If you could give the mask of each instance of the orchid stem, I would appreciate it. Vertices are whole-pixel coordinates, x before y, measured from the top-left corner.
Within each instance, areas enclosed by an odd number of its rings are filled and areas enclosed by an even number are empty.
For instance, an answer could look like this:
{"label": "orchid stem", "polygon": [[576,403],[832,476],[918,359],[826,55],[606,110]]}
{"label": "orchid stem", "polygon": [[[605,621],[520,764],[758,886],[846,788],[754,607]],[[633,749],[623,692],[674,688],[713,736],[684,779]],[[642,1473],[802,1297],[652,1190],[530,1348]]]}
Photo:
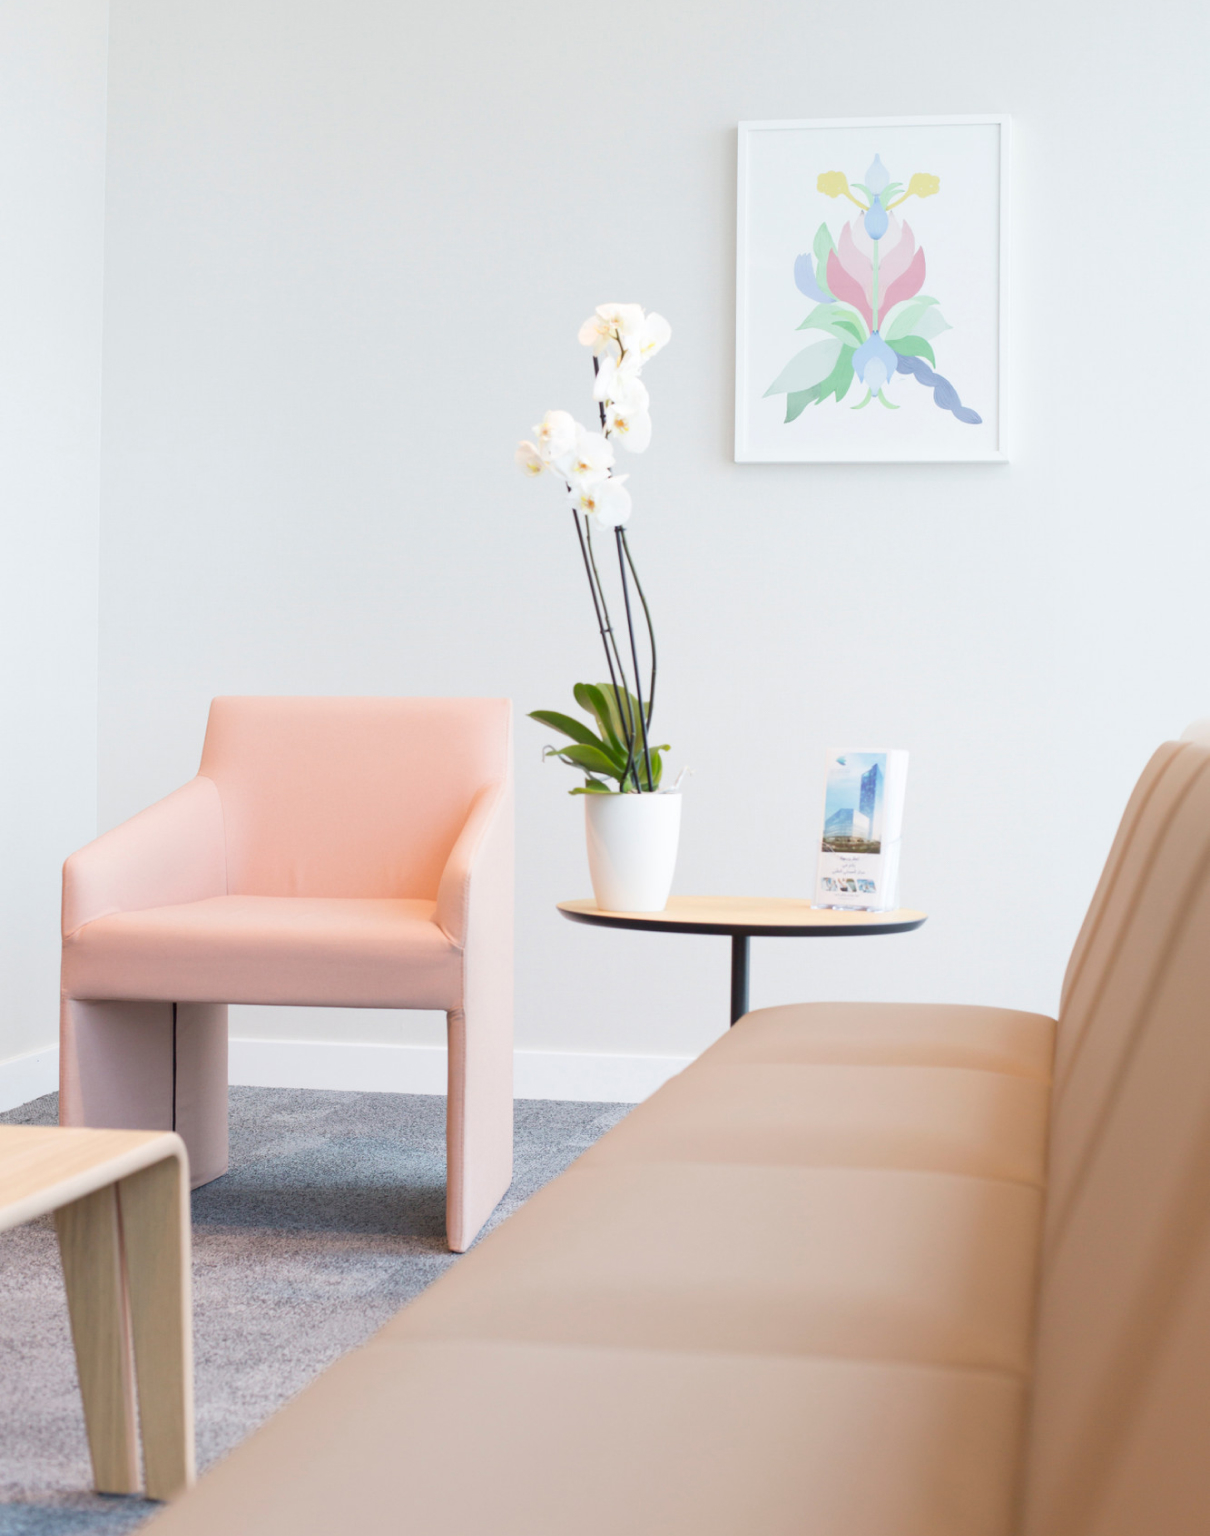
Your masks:
{"label": "orchid stem", "polygon": [[[597,583],[594,579],[595,563],[591,559],[578,511],[573,507],[573,517],[605,652],[611,682],[616,700],[618,687],[609,641],[610,630],[607,619],[607,612],[603,614],[603,595],[599,594]],[[630,773],[633,750],[631,740],[626,741],[628,756],[626,774]],[[626,724],[619,707],[619,717],[626,737]],[[622,781],[624,787],[625,774]]]}
{"label": "orchid stem", "polygon": [[638,735],[635,724],[628,678],[609,614],[604,588],[596,565],[591,524],[585,518],[588,555],[600,600],[601,610],[604,614],[607,648],[611,647],[621,682],[621,691],[611,663],[610,672],[619,718],[627,748],[626,770],[621,781],[624,790],[628,778],[633,777],[636,791],[640,791],[635,756],[638,744]]}
{"label": "orchid stem", "polygon": [[[615,530],[618,559],[632,658],[636,680],[636,687],[641,690],[640,673],[627,579],[621,528]],[[647,782],[648,792],[654,792],[646,714],[641,696],[638,700],[638,710],[642,736],[644,765]]]}
{"label": "orchid stem", "polygon": [[625,529],[621,529],[621,540],[644,614],[648,631],[651,660],[651,678],[646,708],[647,727],[650,728],[653,712],[657,675],[657,656],[653,625],[649,607],[628,544]]}

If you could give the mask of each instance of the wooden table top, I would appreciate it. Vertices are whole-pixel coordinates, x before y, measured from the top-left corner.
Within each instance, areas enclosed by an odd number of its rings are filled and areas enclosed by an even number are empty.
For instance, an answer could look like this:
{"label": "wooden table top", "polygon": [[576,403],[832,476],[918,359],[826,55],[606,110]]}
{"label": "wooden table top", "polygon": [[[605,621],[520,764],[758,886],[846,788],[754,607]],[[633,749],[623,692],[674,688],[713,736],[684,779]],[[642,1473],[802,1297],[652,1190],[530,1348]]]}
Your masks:
{"label": "wooden table top", "polygon": [[186,1158],[183,1141],[173,1132],[117,1130],[6,1125],[0,1125],[0,1231],[33,1219],[168,1157]]}
{"label": "wooden table top", "polygon": [[571,921],[620,928],[743,936],[850,936],[903,932],[918,928],[926,921],[927,913],[904,908],[883,912],[870,912],[814,908],[808,900],[789,898],[688,896],[672,896],[663,911],[650,913],[624,913],[602,910],[591,899],[560,902],[557,909]]}

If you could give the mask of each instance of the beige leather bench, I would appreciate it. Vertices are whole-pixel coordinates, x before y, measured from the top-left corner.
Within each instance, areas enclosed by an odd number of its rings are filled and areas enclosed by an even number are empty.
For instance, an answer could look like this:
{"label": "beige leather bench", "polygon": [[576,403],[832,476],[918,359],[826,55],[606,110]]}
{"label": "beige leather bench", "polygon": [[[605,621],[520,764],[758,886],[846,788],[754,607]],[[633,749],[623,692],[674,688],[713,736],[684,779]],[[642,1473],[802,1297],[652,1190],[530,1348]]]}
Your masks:
{"label": "beige leather bench", "polygon": [[1050,1018],[993,1008],[823,1004],[759,1010],[623,1122],[359,1350],[344,1358],[149,1527],[155,1536],[306,1536],[337,1531],[445,1536],[773,1536],[1205,1536],[1210,1519],[1210,749],[1169,743],[1156,754],[1134,794],[1068,968],[1057,1032]]}

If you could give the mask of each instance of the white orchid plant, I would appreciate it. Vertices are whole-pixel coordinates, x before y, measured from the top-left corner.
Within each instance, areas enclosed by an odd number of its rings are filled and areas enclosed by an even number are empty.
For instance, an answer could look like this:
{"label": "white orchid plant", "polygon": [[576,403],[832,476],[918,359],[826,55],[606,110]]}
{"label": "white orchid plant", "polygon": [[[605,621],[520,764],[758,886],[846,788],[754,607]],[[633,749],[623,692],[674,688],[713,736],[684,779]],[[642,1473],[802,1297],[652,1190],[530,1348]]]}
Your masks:
{"label": "white orchid plant", "polygon": [[[534,428],[534,438],[520,442],[515,457],[522,471],[535,478],[550,474],[563,483],[568,497],[607,662],[609,683],[576,685],[573,696],[596,728],[557,711],[535,710],[530,717],[571,739],[569,745],[547,747],[545,752],[584,773],[585,783],[570,793],[654,793],[659,789],[667,744],[653,745],[650,728],[658,665],[650,612],[626,538],[632,503],[624,475],[614,474],[616,443],[637,454],[647,449],[652,432],[648,392],[640,377],[642,368],[671,338],[668,321],[636,304],[600,305],[580,329],[579,341],[592,349],[599,431],[587,429],[564,410],[550,410]],[[606,592],[597,564],[594,533],[615,543],[627,634],[620,646],[610,616]],[[644,701],[630,592],[632,582],[643,612],[648,636],[649,680]]]}

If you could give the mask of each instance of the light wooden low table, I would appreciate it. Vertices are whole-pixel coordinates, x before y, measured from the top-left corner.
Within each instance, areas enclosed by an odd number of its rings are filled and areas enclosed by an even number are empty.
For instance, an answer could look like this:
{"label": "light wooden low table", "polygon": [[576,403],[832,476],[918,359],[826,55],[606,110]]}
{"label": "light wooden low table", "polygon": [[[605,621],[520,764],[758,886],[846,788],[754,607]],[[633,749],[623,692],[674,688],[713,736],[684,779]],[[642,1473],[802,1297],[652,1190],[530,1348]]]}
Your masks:
{"label": "light wooden low table", "polygon": [[748,1011],[749,979],[749,942],[752,937],[830,937],[901,933],[916,929],[926,921],[927,913],[901,908],[885,912],[864,912],[813,908],[808,901],[788,898],[673,896],[663,911],[651,913],[622,913],[600,909],[592,899],[560,902],[557,909],[571,921],[610,927],[667,932],[730,935],[732,943],[730,1023],[734,1023]]}
{"label": "light wooden low table", "polygon": [[175,1133],[0,1125],[0,1231],[54,1212],[95,1484],[99,1492],[125,1494],[141,1492],[135,1404],[136,1379],[147,1496],[166,1500],[194,1481],[189,1175],[185,1144]]}

